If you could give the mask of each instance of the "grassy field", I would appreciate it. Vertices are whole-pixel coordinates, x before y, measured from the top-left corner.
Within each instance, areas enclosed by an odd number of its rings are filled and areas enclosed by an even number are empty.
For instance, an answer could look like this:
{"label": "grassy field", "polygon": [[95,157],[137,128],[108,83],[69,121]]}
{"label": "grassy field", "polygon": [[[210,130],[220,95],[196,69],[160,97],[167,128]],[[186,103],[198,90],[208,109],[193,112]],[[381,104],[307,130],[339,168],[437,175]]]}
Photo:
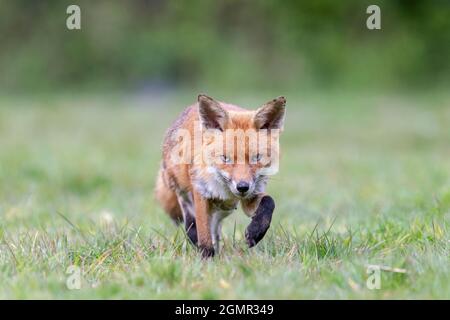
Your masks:
{"label": "grassy field", "polygon": [[[450,298],[450,95],[368,96],[331,93],[323,95],[288,94],[288,112],[286,128],[281,144],[283,153],[280,173],[271,179],[269,190],[277,205],[271,229],[261,243],[252,250],[246,248],[242,235],[248,220],[240,210],[225,221],[223,251],[212,261],[202,261],[197,253],[187,242],[182,230],[174,226],[155,203],[152,190],[160,159],[160,146],[165,129],[183,107],[195,99],[196,94],[159,98],[102,95],[90,96],[66,95],[0,99],[0,298],[134,298],[143,299],[166,298],[273,298],[277,299],[330,298],[345,299]],[[229,95],[216,98],[255,107],[273,97],[268,95],[247,97]],[[369,290],[366,286],[368,264],[381,266],[381,290]],[[81,290],[69,290],[66,285],[69,265],[81,267]]]}

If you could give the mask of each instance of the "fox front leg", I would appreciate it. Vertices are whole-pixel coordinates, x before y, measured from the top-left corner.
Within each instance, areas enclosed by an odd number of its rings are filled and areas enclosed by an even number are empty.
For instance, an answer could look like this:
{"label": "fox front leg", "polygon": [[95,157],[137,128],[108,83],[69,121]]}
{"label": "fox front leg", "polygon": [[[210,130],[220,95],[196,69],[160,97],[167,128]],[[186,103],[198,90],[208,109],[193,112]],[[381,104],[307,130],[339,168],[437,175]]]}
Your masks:
{"label": "fox front leg", "polygon": [[182,192],[178,192],[177,195],[178,202],[182,211],[185,228],[186,233],[188,237],[192,244],[197,245],[197,231],[195,217],[194,208],[193,197],[191,193]]}
{"label": "fox front leg", "polygon": [[251,216],[252,220],[246,229],[245,234],[246,242],[250,248],[254,247],[265,235],[270,226],[275,205],[274,201],[271,196],[267,195],[263,195],[251,201],[243,204],[243,208],[245,213]]}
{"label": "fox front leg", "polygon": [[208,258],[214,256],[215,252],[212,240],[211,229],[211,222],[210,207],[208,201],[202,197],[199,193],[194,191],[193,194],[194,203],[195,211],[195,218],[197,233],[197,243],[202,255],[202,258]]}

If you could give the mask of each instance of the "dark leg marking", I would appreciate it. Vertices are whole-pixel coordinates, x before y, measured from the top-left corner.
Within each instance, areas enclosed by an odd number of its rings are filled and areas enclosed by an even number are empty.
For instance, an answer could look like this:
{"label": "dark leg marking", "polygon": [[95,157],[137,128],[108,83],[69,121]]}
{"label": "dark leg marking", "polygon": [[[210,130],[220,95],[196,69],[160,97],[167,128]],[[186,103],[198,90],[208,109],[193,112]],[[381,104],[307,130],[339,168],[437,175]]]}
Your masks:
{"label": "dark leg marking", "polygon": [[210,247],[200,246],[200,250],[202,255],[202,259],[207,259],[213,257],[215,255],[215,251],[213,247]]}
{"label": "dark leg marking", "polygon": [[245,234],[246,242],[250,248],[254,247],[265,235],[270,226],[271,222],[272,216],[275,206],[274,200],[269,196],[264,196],[261,201],[251,222],[246,229]]}
{"label": "dark leg marking", "polygon": [[198,240],[197,233],[196,223],[193,210],[194,211],[192,195],[189,193],[178,193],[178,199],[183,215],[185,230],[188,237],[192,244],[197,245]]}
{"label": "dark leg marking", "polygon": [[197,232],[195,218],[190,214],[186,214],[185,217],[185,227],[187,235],[192,243],[195,245],[197,245],[198,240],[197,236]]}

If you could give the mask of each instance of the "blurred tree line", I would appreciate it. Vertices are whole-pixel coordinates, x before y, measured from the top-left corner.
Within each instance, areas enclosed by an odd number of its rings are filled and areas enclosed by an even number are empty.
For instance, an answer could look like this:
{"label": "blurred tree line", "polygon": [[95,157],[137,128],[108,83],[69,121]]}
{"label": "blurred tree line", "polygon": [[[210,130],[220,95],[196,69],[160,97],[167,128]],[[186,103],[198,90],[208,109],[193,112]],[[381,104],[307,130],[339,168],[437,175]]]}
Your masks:
{"label": "blurred tree line", "polygon": [[[450,0],[420,1],[416,0],[354,1],[317,0],[311,1],[190,0],[186,1],[141,0],[56,1],[0,0],[0,91],[49,90],[67,88],[102,89],[106,88],[139,89],[158,87],[200,86],[206,85],[231,89],[265,89],[309,87],[402,88],[431,87],[450,82]],[[69,4],[78,4],[81,8],[81,30],[71,31],[66,28],[66,9]],[[366,7],[374,3],[381,7],[381,30],[367,30],[366,25]]]}

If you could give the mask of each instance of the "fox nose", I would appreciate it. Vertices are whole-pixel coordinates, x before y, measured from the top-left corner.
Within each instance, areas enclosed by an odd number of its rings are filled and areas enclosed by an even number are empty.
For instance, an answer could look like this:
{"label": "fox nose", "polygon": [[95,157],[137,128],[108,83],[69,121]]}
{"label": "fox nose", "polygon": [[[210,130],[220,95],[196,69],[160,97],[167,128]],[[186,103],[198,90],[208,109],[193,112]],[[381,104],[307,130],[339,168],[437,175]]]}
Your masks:
{"label": "fox nose", "polygon": [[241,193],[246,193],[249,189],[249,183],[248,183],[244,181],[241,181],[237,184],[236,189]]}

